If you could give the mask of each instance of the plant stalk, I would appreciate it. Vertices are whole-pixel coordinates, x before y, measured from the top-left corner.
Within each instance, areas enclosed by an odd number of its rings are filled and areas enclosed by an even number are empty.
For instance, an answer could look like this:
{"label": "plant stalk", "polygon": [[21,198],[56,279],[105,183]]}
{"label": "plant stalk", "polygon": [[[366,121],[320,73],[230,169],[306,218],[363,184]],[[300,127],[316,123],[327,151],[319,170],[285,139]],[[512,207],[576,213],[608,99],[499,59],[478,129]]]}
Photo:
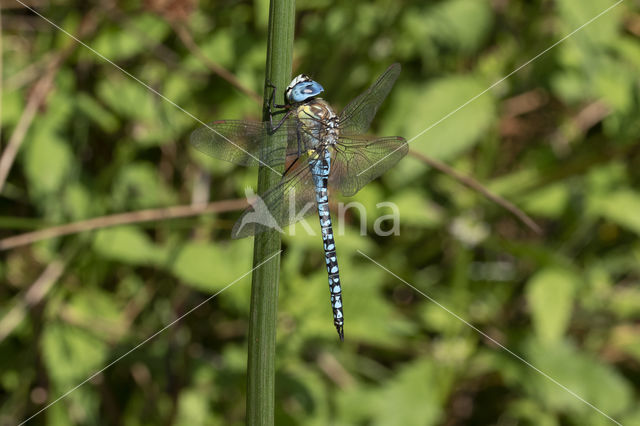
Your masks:
{"label": "plant stalk", "polygon": [[[277,305],[280,259],[279,255],[253,271],[252,279],[251,302],[248,338],[247,394],[246,413],[246,424],[252,426],[274,426],[275,398],[275,361]],[[269,108],[268,101],[272,90],[268,83],[274,84],[277,89],[275,103],[283,104],[283,92],[291,77],[295,14],[295,0],[270,0],[263,116],[264,121],[269,121]],[[281,236],[277,230],[270,229],[255,236],[253,265],[256,267],[279,251],[281,246]],[[260,165],[258,181],[258,192],[262,193],[278,184],[282,177],[269,168]],[[274,138],[264,141],[269,144],[279,143],[284,144],[278,152],[285,152],[286,140],[278,141]],[[284,169],[284,160],[281,167],[274,168],[282,173]]]}

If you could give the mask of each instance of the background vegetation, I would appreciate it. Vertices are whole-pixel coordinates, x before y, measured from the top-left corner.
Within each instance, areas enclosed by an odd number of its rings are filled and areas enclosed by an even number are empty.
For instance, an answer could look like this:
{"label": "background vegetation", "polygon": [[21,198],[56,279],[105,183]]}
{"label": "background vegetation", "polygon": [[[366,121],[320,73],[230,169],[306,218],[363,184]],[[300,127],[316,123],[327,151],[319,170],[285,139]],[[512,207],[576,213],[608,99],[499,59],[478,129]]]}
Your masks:
{"label": "background vegetation", "polygon": [[[622,424],[640,424],[640,241],[640,90],[640,16],[637,1],[627,0],[410,143],[413,150],[445,162],[522,207],[543,227],[537,236],[502,209],[411,156],[354,197],[369,208],[365,219],[352,210],[344,235],[336,237],[344,286],[346,342],[340,345],[332,324],[320,236],[285,236],[279,296],[276,405],[278,425],[599,425],[611,421],[358,253],[362,251]],[[200,123],[15,2],[2,1],[2,156],[11,168],[0,197],[0,424],[22,421],[246,273],[251,267],[252,240],[230,241],[230,229],[241,207],[245,187],[256,184],[256,172],[208,158],[189,148],[188,136]],[[403,64],[401,77],[374,123],[375,133],[412,138],[607,8],[613,0],[473,0],[340,2],[328,0],[299,0],[297,10],[294,73],[310,73],[326,87],[325,97],[340,109],[394,61]],[[29,1],[38,11],[201,120],[260,117],[259,99],[264,77],[267,2],[168,0],[87,2],[62,0],[53,2]],[[250,280],[247,276],[32,420],[32,424],[243,424]],[[94,218],[88,225],[105,226],[114,214],[182,205],[184,217],[104,228],[36,241],[9,239],[23,233]],[[371,230],[377,217],[390,211],[375,207],[381,201],[394,201],[401,210],[400,236],[359,235],[360,219]],[[240,200],[209,206],[218,213],[199,214],[202,202]],[[17,148],[15,161],[6,158],[11,146]]]}

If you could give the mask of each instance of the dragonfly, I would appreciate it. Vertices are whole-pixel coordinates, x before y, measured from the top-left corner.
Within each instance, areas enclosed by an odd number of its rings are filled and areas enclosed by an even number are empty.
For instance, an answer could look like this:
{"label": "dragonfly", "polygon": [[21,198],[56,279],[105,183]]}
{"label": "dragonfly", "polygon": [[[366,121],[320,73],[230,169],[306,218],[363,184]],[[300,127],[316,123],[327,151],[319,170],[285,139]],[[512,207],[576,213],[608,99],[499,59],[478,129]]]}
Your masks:
{"label": "dragonfly", "polygon": [[[315,204],[319,217],[329,283],[330,297],[334,323],[340,340],[344,342],[344,320],[342,290],[332,223],[329,207],[329,189],[338,191],[345,196],[352,196],[368,183],[395,165],[408,151],[407,141],[400,136],[378,137],[366,134],[378,109],[391,90],[400,73],[401,67],[398,63],[392,65],[364,92],[351,101],[339,115],[326,101],[318,96],[325,90],[318,82],[303,74],[294,78],[284,92],[285,105],[277,105],[274,100],[277,89],[272,85],[269,120],[264,122],[237,120],[216,121],[194,130],[190,139],[192,146],[210,156],[244,166],[254,166],[262,164],[271,168],[280,167],[286,171],[277,185],[254,199],[232,228],[232,238],[240,238],[256,235],[269,229],[279,230],[300,220],[314,211],[310,208]],[[274,122],[274,117],[279,114],[285,115],[278,122]]]}

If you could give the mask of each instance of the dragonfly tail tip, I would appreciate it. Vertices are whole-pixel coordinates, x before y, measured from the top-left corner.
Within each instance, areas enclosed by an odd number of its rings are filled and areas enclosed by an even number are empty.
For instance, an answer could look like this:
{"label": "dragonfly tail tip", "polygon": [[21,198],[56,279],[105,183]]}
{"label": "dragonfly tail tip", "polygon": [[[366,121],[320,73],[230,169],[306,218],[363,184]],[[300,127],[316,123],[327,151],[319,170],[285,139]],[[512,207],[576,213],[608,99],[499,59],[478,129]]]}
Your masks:
{"label": "dragonfly tail tip", "polygon": [[342,326],[336,326],[337,331],[341,342],[344,342],[344,334]]}

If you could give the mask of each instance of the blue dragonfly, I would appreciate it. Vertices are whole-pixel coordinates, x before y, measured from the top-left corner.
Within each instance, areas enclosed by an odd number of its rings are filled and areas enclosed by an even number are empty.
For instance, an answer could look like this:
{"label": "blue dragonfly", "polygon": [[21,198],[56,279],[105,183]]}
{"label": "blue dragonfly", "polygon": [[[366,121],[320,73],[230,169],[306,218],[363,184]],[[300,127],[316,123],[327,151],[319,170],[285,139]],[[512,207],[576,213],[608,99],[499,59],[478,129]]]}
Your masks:
{"label": "blue dragonfly", "polygon": [[[260,163],[269,167],[287,167],[280,183],[256,198],[244,212],[233,227],[232,238],[240,238],[255,235],[270,228],[279,230],[300,220],[312,211],[309,207],[315,204],[319,215],[327,269],[334,323],[340,339],[344,340],[344,318],[341,285],[329,205],[329,188],[336,189],[346,196],[352,196],[368,183],[396,164],[409,151],[406,139],[397,136],[377,138],[366,134],[379,107],[390,91],[400,72],[400,64],[393,64],[363,93],[350,102],[340,114],[336,114],[327,102],[317,96],[325,90],[320,84],[303,74],[294,78],[284,92],[285,105],[274,104],[275,86],[270,99],[271,112],[269,121],[263,123],[239,120],[216,121],[193,131],[190,142],[198,150],[211,156],[245,166],[254,166]],[[283,118],[275,124],[273,118],[277,114],[284,114]],[[269,147],[265,141],[272,142]]]}

